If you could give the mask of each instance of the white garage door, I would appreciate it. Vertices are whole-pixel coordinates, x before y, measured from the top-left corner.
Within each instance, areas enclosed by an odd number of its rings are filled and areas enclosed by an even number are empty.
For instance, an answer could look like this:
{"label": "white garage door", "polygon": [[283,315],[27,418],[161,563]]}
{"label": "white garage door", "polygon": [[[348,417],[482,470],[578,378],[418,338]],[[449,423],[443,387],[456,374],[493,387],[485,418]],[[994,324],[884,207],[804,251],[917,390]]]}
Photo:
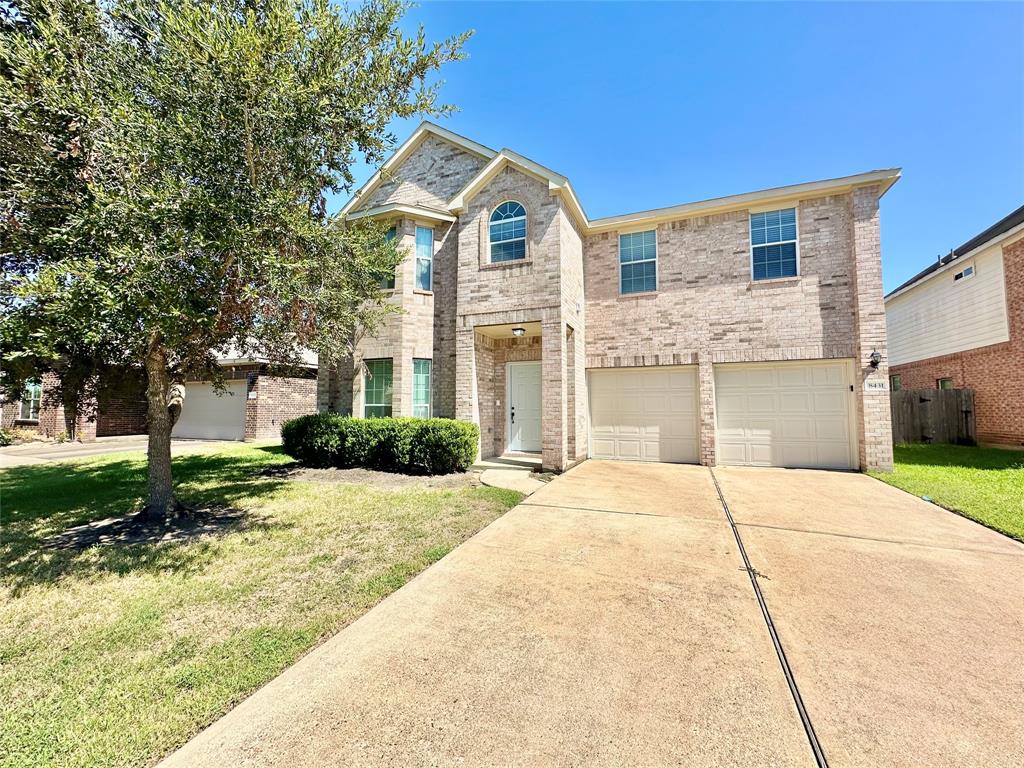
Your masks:
{"label": "white garage door", "polygon": [[823,361],[741,365],[723,365],[715,367],[718,461],[723,464],[768,466],[853,469],[857,466],[852,430],[853,395],[850,390],[851,379],[850,364],[846,361]]}
{"label": "white garage door", "polygon": [[245,381],[227,383],[227,391],[218,396],[210,383],[189,383],[185,385],[186,395],[181,414],[172,431],[172,437],[211,439],[240,440],[244,439],[247,386]]}
{"label": "white garage door", "polygon": [[698,391],[696,366],[595,369],[589,372],[589,389],[591,413],[591,456],[595,458],[686,463],[696,463],[698,459]]}

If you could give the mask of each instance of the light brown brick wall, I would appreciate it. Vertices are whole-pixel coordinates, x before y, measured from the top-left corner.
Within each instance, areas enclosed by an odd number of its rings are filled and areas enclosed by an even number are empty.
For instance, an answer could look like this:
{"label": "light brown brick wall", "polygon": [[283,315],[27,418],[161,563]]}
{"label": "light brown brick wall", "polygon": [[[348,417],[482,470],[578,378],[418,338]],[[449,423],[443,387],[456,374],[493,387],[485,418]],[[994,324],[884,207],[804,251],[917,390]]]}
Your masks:
{"label": "light brown brick wall", "polygon": [[[618,232],[589,235],[585,242],[587,367],[699,364],[701,388],[701,461],[715,463],[714,363],[854,358],[863,364],[873,348],[885,351],[885,329],[881,293],[876,188],[798,202],[799,277],[753,282],[751,275],[748,210],[685,219],[657,225],[658,289],[653,294],[619,295]],[[861,428],[871,441],[870,455],[861,456],[863,466],[884,468],[892,462],[883,446],[890,418],[877,401],[888,401],[887,393],[874,395],[866,417],[857,417]],[[857,393],[858,413],[863,410],[865,394]]]}
{"label": "light brown brick wall", "polygon": [[445,209],[448,201],[466,185],[486,164],[487,160],[465,151],[437,137],[428,135],[418,148],[393,172],[392,177],[382,182],[366,201],[360,204],[359,208],[368,208],[392,202],[420,205],[436,208]]}
{"label": "light brown brick wall", "polygon": [[939,378],[952,378],[956,388],[969,388],[975,390],[976,424],[979,442],[1024,446],[1024,238],[1002,249],[1009,325],[1009,341],[953,354],[926,359],[892,367],[890,372],[901,376],[904,388],[934,388]]}

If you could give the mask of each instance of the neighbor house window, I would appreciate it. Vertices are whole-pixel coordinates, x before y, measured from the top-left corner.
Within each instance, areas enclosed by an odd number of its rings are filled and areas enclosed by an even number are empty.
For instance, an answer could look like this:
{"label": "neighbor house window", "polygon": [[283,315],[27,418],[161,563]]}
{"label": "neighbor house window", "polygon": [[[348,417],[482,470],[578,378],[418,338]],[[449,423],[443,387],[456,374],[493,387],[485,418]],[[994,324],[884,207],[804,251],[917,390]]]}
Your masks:
{"label": "neighbor house window", "polygon": [[902,383],[900,375],[890,375],[890,387],[892,391],[898,391],[902,389]]}
{"label": "neighbor house window", "polygon": [[975,270],[973,266],[969,266],[954,275],[954,282],[957,281],[972,277],[975,273]]}
{"label": "neighbor house window", "polygon": [[[395,275],[393,270],[390,274],[382,277],[379,282],[379,287],[384,290],[393,290],[395,287]],[[396,228],[392,227],[387,231],[385,236],[387,240],[392,241],[396,236]]]}
{"label": "neighbor house window", "polygon": [[431,417],[432,367],[432,361],[428,359],[414,359],[413,374],[413,416],[427,418]]}
{"label": "neighbor house window", "polygon": [[754,280],[761,280],[797,276],[797,239],[796,208],[777,210],[750,214],[750,232],[752,251],[752,276]]}
{"label": "neighbor house window", "polygon": [[433,233],[431,228],[417,226],[416,231],[416,289],[426,291],[432,290]]}
{"label": "neighbor house window", "polygon": [[27,382],[20,405],[19,419],[23,420],[38,420],[41,400],[41,384],[38,382]]}
{"label": "neighbor house window", "polygon": [[620,287],[620,292],[624,294],[655,291],[657,287],[657,260],[656,231],[648,231],[619,235]]}
{"label": "neighbor house window", "polygon": [[492,262],[502,262],[525,259],[526,255],[526,242],[527,226],[525,209],[519,202],[509,201],[498,206],[491,215],[489,226],[490,256]]}
{"label": "neighbor house window", "polygon": [[364,417],[386,417],[392,415],[392,397],[393,363],[392,359],[365,360],[364,386],[365,398]]}
{"label": "neighbor house window", "polygon": [[943,390],[950,390],[954,388],[954,383],[951,377],[937,379],[936,385],[938,389]]}

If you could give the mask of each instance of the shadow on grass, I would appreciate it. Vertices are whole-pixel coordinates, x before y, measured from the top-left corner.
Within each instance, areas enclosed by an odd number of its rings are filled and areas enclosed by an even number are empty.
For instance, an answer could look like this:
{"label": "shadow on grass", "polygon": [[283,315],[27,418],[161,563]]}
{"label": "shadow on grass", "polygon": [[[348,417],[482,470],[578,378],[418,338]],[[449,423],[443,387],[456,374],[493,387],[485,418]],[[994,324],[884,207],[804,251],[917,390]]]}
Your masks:
{"label": "shadow on grass", "polygon": [[49,583],[71,575],[198,570],[212,558],[215,539],[208,534],[280,527],[243,508],[254,499],[269,498],[287,484],[286,480],[257,474],[266,467],[290,462],[275,445],[213,454],[194,454],[173,458],[176,493],[180,498],[197,506],[201,512],[191,521],[170,525],[159,523],[148,526],[133,518],[142,505],[146,487],[146,464],[144,458],[117,455],[73,463],[24,466],[0,472],[0,577],[16,594],[34,584]]}
{"label": "shadow on grass", "polygon": [[1024,469],[1024,452],[1006,449],[963,446],[948,444],[902,444],[895,446],[894,453],[896,463],[910,465],[960,467],[988,470]]}

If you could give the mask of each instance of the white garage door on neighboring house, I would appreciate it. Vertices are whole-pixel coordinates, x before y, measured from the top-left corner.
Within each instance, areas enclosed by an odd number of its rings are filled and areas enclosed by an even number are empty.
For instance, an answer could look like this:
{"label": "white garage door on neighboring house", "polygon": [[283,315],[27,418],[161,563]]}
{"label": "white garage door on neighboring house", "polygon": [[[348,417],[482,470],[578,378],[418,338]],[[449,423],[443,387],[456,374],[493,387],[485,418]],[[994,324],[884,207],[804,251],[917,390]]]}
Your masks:
{"label": "white garage door on neighboring house", "polygon": [[698,462],[698,389],[697,370],[694,366],[593,369],[588,372],[591,415],[591,458],[692,463]]}
{"label": "white garage door on neighboring house", "polygon": [[244,439],[247,389],[246,381],[239,381],[226,383],[226,391],[218,396],[211,383],[185,383],[186,395],[181,414],[172,431],[172,437],[185,438],[240,440]]}
{"label": "white garage door on neighboring house", "polygon": [[717,461],[722,464],[765,466],[854,469],[858,464],[853,431],[854,396],[851,391],[852,371],[849,361],[804,361],[766,364],[728,364],[715,366],[717,437]]}

